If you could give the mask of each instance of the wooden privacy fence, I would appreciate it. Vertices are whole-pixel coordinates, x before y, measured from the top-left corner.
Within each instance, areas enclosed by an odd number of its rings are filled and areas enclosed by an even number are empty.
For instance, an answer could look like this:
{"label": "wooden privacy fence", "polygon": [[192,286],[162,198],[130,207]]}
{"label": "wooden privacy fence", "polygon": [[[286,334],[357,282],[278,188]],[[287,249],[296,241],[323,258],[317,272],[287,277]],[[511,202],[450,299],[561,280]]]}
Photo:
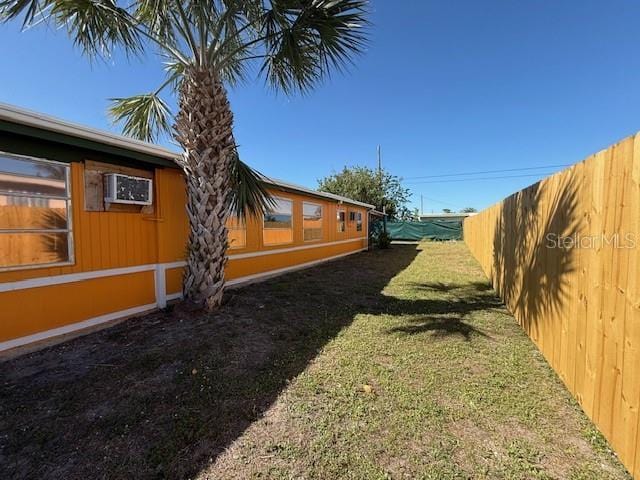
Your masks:
{"label": "wooden privacy fence", "polygon": [[503,200],[464,222],[464,239],[504,302],[584,409],[608,440],[632,475],[640,478],[640,275],[640,134],[637,134]]}

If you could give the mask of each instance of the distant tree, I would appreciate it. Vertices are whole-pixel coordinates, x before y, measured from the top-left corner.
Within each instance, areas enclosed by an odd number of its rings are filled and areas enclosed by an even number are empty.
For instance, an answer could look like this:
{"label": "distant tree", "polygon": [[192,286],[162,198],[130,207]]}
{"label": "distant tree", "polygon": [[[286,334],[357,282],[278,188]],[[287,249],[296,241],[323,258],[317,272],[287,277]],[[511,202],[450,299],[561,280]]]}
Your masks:
{"label": "distant tree", "polygon": [[452,210],[447,208],[445,208],[441,210],[443,211],[441,212],[446,213],[452,213]]}
{"label": "distant tree", "polygon": [[411,210],[405,206],[401,206],[396,214],[396,218],[403,221],[413,221],[417,219],[417,208],[415,211]]}
{"label": "distant tree", "polygon": [[350,167],[345,166],[342,171],[318,180],[318,190],[343,196],[374,205],[380,212],[384,208],[391,219],[398,219],[403,215],[411,214],[406,205],[411,195],[408,189],[402,187],[401,178],[391,174],[384,169],[380,172],[367,167],[358,166]]}
{"label": "distant tree", "polygon": [[476,208],[472,207],[466,207],[461,210],[462,213],[473,213],[477,212]]}

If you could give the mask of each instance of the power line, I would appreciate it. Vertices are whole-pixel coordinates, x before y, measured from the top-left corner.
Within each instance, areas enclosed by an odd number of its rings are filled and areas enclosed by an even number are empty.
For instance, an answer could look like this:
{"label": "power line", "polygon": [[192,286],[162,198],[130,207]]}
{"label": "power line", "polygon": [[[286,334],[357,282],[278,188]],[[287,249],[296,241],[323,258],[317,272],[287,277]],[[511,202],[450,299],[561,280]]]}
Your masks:
{"label": "power line", "polygon": [[547,172],[545,173],[532,174],[514,175],[499,176],[485,177],[480,177],[461,179],[437,180],[417,182],[408,182],[406,183],[414,185],[417,184],[425,184],[442,183],[461,182],[481,180],[490,180],[510,178],[533,177],[538,177],[551,175],[557,172]]}
{"label": "power line", "polygon": [[456,173],[448,174],[443,174],[422,176],[408,177],[403,177],[403,180],[423,179],[430,178],[453,177],[457,176],[472,175],[495,173],[513,172],[520,171],[526,171],[549,168],[554,168],[570,166],[572,164],[558,164],[554,165],[550,165],[534,167],[525,167],[508,169],[492,170],[483,171],[467,172]]}
{"label": "power line", "polygon": [[421,197],[432,202],[439,203],[439,204],[451,206],[457,208],[464,208],[457,205],[447,202],[439,200],[425,196],[421,195]]}

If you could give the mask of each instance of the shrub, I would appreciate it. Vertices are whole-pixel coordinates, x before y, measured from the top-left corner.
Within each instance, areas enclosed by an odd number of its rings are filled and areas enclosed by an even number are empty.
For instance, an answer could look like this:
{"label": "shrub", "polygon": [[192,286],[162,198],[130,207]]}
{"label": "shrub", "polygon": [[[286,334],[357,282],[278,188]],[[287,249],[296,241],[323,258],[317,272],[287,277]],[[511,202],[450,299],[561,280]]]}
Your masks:
{"label": "shrub", "polygon": [[380,231],[377,237],[376,241],[378,248],[383,249],[387,249],[389,248],[391,244],[391,240],[392,240],[390,236],[387,231],[381,230],[383,231]]}

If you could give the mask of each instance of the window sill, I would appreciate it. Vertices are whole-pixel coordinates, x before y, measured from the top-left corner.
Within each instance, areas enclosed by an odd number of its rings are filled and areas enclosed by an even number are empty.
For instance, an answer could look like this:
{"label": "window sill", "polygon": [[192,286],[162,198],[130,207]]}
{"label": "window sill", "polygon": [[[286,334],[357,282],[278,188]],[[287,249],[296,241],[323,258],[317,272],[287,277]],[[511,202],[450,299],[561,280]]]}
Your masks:
{"label": "window sill", "polygon": [[76,263],[74,259],[70,261],[53,263],[43,264],[35,264],[25,265],[6,267],[0,267],[0,273],[5,272],[14,272],[28,270],[43,269],[63,267],[74,266]]}

